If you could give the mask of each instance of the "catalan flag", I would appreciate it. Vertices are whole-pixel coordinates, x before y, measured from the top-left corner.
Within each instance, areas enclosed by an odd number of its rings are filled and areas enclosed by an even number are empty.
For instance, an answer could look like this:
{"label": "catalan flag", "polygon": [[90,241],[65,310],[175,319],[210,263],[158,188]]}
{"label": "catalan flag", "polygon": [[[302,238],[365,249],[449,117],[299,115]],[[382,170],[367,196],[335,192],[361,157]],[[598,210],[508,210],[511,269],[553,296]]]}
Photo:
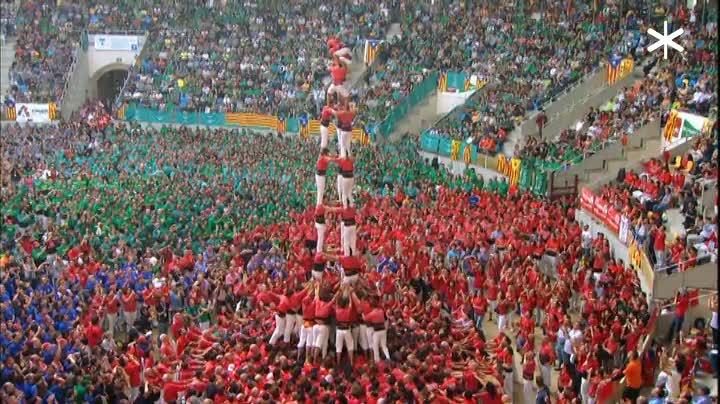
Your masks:
{"label": "catalan flag", "polygon": [[286,121],[284,116],[279,116],[277,120],[277,132],[280,134],[284,134],[286,130]]}
{"label": "catalan flag", "polygon": [[621,56],[616,55],[612,55],[607,64],[607,81],[608,85],[612,85],[620,79],[620,74],[621,70],[620,67],[622,60]]}
{"label": "catalan flag", "polygon": [[58,118],[58,113],[56,104],[54,102],[50,102],[48,106],[49,112],[49,119],[52,120],[57,120]]}
{"label": "catalan flag", "polygon": [[463,159],[466,164],[471,164],[472,153],[471,148],[473,146],[469,145],[465,145],[464,151],[463,154]]}
{"label": "catalan flag", "polygon": [[671,110],[663,130],[663,135],[666,140],[669,141],[675,136],[675,134],[682,125],[682,119],[676,110]]}
{"label": "catalan flag", "polygon": [[364,59],[364,63],[368,66],[372,65],[375,60],[380,49],[380,44],[384,41],[378,40],[365,40]]}
{"label": "catalan flag", "polygon": [[8,106],[10,107],[6,107],[6,111],[5,113],[6,119],[11,121],[15,121],[17,117],[17,113],[16,108],[15,106]]}
{"label": "catalan flag", "polygon": [[300,126],[300,136],[305,139],[309,137],[309,120],[307,115],[303,113],[298,119]]}
{"label": "catalan flag", "polygon": [[510,184],[515,185],[518,183],[522,164],[522,160],[518,158],[512,158],[510,161],[510,165],[509,180]]}
{"label": "catalan flag", "polygon": [[447,92],[447,73],[442,73],[439,75],[438,84],[438,91],[441,92]]}
{"label": "catalan flag", "polygon": [[462,91],[466,92],[471,90],[472,86],[470,78],[469,77],[465,79],[464,86],[464,90]]}
{"label": "catalan flag", "polygon": [[451,146],[451,159],[453,160],[457,160],[459,159],[460,147],[460,141],[456,140],[453,140]]}

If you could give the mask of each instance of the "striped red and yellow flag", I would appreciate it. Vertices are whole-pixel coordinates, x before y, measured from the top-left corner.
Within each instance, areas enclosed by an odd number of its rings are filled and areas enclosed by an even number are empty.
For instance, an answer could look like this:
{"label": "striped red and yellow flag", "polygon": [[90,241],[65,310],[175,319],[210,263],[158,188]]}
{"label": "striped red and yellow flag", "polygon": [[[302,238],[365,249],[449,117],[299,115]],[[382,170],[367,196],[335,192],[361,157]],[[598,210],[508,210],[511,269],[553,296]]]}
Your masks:
{"label": "striped red and yellow flag", "polygon": [[269,128],[278,129],[278,118],[274,116],[268,115],[249,113],[241,113],[226,113],[225,115],[227,124],[248,127]]}
{"label": "striped red and yellow flag", "polygon": [[376,58],[379,51],[380,45],[382,41],[378,40],[366,40],[364,52],[364,63],[368,66],[372,65]]}
{"label": "striped red and yellow flag", "polygon": [[512,158],[510,161],[509,180],[509,184],[514,185],[518,183],[521,169],[521,159],[517,158]]}
{"label": "striped red and yellow flag", "polygon": [[612,85],[619,79],[620,71],[620,66],[618,62],[618,64],[614,64],[612,60],[608,62],[607,67],[607,81],[608,85]]}
{"label": "striped red and yellow flag", "polygon": [[509,167],[506,159],[504,155],[499,153],[498,157],[497,168],[497,172],[506,175],[508,174],[508,167]]}
{"label": "striped red and yellow flag", "polygon": [[439,75],[438,84],[438,91],[441,92],[447,92],[447,73],[442,73]]}
{"label": "striped red and yellow flag", "polygon": [[451,144],[451,159],[454,160],[458,160],[460,156],[460,141],[456,140],[453,140]]}
{"label": "striped red and yellow flag", "polygon": [[11,121],[15,121],[17,117],[17,112],[15,106],[10,106],[5,108],[5,115],[6,119]]}
{"label": "striped red and yellow flag", "polygon": [[286,131],[286,122],[284,118],[278,118],[277,121],[277,132],[280,134],[284,134]]}
{"label": "striped red and yellow flag", "polygon": [[674,136],[676,132],[680,127],[682,123],[682,120],[676,110],[671,110],[663,130],[663,136],[667,141],[671,140]]}
{"label": "striped red and yellow flag", "polygon": [[472,153],[471,149],[471,145],[465,145],[463,156],[464,162],[467,164],[471,164]]}
{"label": "striped red and yellow flag", "polygon": [[57,120],[58,118],[58,113],[56,104],[54,102],[50,102],[48,106],[50,120]]}

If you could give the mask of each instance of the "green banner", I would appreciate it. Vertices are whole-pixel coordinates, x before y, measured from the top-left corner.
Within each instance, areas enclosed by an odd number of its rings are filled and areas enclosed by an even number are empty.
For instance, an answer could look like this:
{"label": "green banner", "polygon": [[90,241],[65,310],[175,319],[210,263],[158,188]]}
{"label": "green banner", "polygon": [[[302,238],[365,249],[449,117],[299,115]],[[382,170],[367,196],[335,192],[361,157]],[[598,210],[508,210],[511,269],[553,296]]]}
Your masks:
{"label": "green banner", "polygon": [[134,105],[128,105],[125,112],[125,120],[162,124],[176,124],[191,125],[214,126],[225,126],[225,113],[207,113],[183,111],[178,111],[171,107],[169,111],[160,111],[144,107],[138,107]]}
{"label": "green banner", "polygon": [[466,75],[464,72],[447,72],[447,89],[455,88],[457,92],[463,92],[465,87]]}
{"label": "green banner", "polygon": [[378,133],[388,137],[392,133],[399,121],[403,119],[412,108],[427,98],[427,96],[435,90],[437,84],[438,76],[438,72],[432,72],[420,83],[413,88],[410,94],[397,105],[391,109],[387,116],[378,126]]}

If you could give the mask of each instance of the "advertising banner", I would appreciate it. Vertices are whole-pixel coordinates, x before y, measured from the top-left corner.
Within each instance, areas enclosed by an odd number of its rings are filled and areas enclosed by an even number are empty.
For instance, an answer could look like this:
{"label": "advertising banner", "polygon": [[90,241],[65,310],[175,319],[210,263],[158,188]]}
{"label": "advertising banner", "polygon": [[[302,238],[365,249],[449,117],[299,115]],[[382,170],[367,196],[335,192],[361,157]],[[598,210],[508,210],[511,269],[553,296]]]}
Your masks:
{"label": "advertising banner", "polygon": [[663,131],[662,145],[664,149],[670,150],[684,143],[689,139],[704,133],[709,133],[714,125],[714,121],[708,118],[690,113],[681,111],[673,110],[668,117]]}
{"label": "advertising banner", "polygon": [[126,51],[139,52],[139,41],[137,36],[127,35],[94,35],[94,46],[96,50],[109,51]]}
{"label": "advertising banner", "polygon": [[16,105],[16,122],[32,122],[47,123],[51,121],[50,110],[50,104],[40,104],[18,103]]}
{"label": "advertising banner", "polygon": [[595,196],[591,190],[587,188],[583,188],[581,191],[581,208],[593,214]]}

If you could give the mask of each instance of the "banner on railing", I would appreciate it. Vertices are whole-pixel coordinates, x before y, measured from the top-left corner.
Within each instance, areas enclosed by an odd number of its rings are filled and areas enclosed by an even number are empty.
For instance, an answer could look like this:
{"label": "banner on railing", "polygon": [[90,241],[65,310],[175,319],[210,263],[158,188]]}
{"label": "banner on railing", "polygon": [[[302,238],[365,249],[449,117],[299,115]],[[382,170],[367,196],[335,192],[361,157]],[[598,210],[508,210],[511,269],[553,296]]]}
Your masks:
{"label": "banner on railing", "polygon": [[715,121],[705,117],[687,112],[675,110],[671,110],[662,133],[663,150],[670,150],[684,143],[689,139],[698,135],[710,133]]}
{"label": "banner on railing", "polygon": [[[280,133],[297,133],[306,137],[312,134],[320,134],[320,120],[309,120],[305,117],[296,117],[280,118],[270,115],[237,112],[233,113],[207,113],[184,111],[162,111],[129,105],[120,107],[118,111],[118,117],[122,116],[128,120],[164,124],[202,125],[207,126],[236,126],[252,128],[276,130]],[[353,128],[352,137],[354,141],[363,142],[369,142],[369,137],[362,128]],[[336,126],[332,123],[329,128],[331,136],[336,133]]]}
{"label": "banner on railing", "polygon": [[44,104],[32,103],[17,103],[13,106],[5,108],[5,116],[7,120],[13,120],[21,123],[26,122],[47,123],[58,118],[58,112],[55,103]]}
{"label": "banner on railing", "polygon": [[608,202],[603,198],[594,194],[589,188],[581,188],[580,201],[581,208],[600,220],[607,228],[617,235],[619,239],[623,244],[627,244],[630,224],[629,219],[618,211]]}
{"label": "banner on railing", "polygon": [[642,249],[632,236],[628,248],[628,262],[636,272],[640,281],[642,291],[645,292],[648,297],[652,297],[654,277],[654,273],[646,255]]}

